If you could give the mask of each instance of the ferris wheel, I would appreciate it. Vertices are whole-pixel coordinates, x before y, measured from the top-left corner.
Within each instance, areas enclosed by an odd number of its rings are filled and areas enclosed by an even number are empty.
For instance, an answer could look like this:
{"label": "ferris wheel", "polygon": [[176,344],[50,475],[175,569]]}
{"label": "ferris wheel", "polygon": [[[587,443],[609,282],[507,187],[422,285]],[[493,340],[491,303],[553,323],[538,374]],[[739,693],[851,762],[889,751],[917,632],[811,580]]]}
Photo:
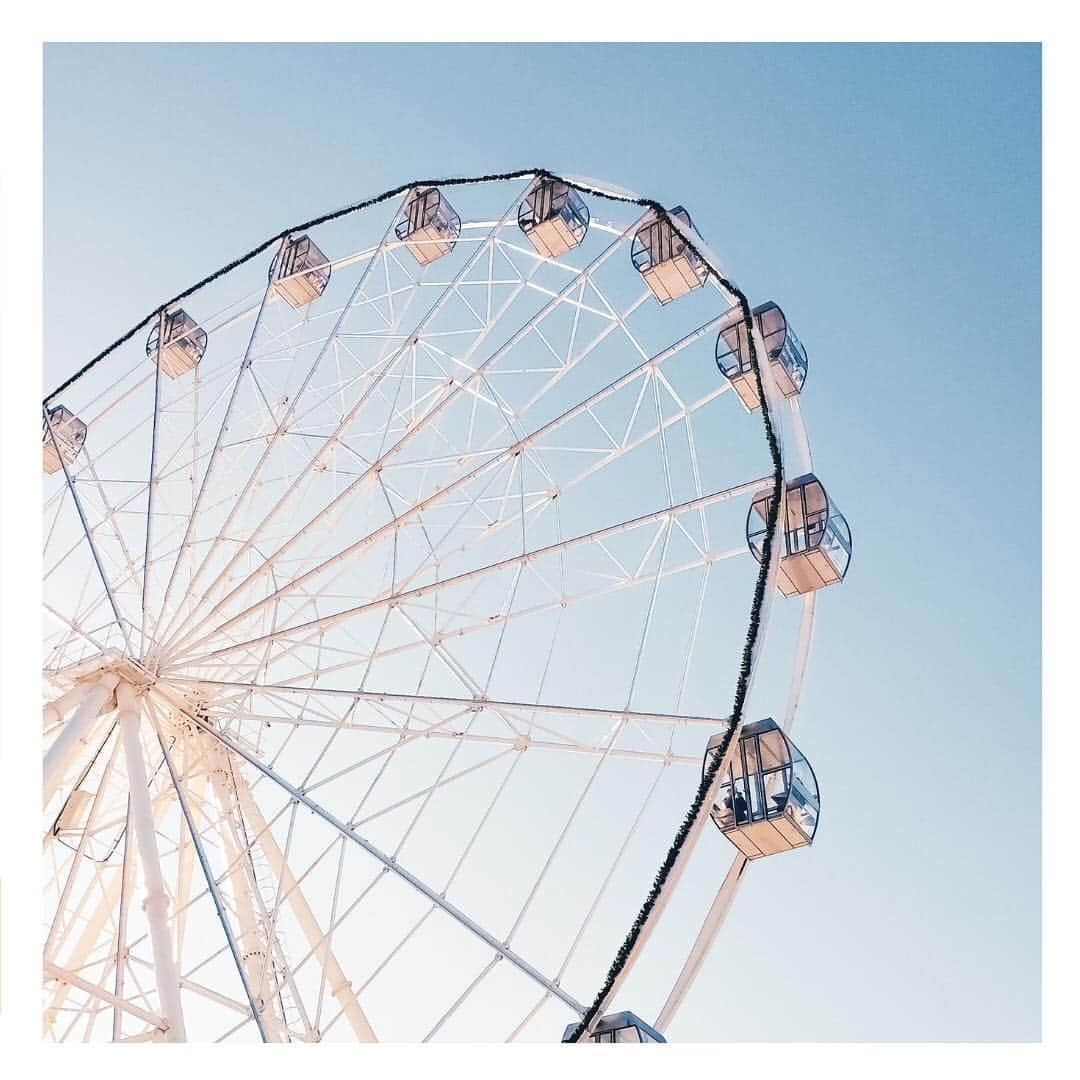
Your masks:
{"label": "ferris wheel", "polygon": [[814,473],[799,403],[808,356],[777,303],[748,304],[685,212],[589,181],[536,172],[412,184],[284,232],[168,303],[44,399],[44,562],[45,1036],[58,1041],[662,1041],[701,967],[751,861],[810,844],[821,808],[815,772],[789,736],[808,662],[817,591],[843,580],[852,554],[849,528]]}

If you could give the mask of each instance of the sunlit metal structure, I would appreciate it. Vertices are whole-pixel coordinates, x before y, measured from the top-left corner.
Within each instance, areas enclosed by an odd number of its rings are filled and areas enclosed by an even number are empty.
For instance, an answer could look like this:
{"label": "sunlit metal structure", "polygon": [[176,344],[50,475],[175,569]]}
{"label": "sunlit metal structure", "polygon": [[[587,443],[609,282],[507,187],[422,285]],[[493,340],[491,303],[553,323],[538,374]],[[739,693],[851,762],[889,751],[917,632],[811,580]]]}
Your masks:
{"label": "sunlit metal structure", "polygon": [[[531,171],[492,181],[415,183],[287,232],[183,294],[185,310],[167,306],[45,399],[45,470],[44,518],[43,775],[47,918],[44,937],[45,1033],[53,1041],[554,1041],[589,1017],[579,1042],[661,1042],[717,932],[740,876],[734,867],[700,928],[662,915],[676,888],[715,889],[720,842],[709,821],[723,778],[699,808],[679,866],[600,1003],[594,996],[699,787],[704,749],[724,743],[729,780],[753,724],[732,730],[727,691],[742,676],[742,651],[715,646],[741,637],[760,574],[761,531],[743,523],[759,515],[779,462],[714,362],[715,340],[744,310],[703,241],[693,253],[671,225],[692,229],[688,215],[592,182]],[[750,694],[773,694],[758,670],[791,672],[785,740],[805,673],[816,592],[787,607],[767,589],[749,669]],[[768,414],[785,436],[783,470],[797,473],[786,502],[815,514],[802,416],[764,365]],[[784,591],[805,548],[832,560],[829,514],[781,558],[782,528],[765,574]],[[660,1016],[648,1022],[620,1007],[650,998],[640,981],[685,959]],[[794,822],[804,767],[791,749],[789,799],[763,823]],[[799,621],[793,656],[788,635],[767,637],[770,619]],[[726,830],[746,861],[748,822]]]}

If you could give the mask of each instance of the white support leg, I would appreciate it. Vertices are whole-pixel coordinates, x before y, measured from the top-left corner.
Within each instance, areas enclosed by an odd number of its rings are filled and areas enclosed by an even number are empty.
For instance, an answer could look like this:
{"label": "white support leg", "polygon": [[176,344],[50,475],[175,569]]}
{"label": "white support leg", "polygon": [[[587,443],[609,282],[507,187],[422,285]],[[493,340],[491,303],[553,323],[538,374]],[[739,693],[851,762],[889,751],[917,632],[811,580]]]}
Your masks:
{"label": "white support leg", "polygon": [[[126,976],[127,946],[127,926],[133,882],[134,853],[131,829],[130,798],[128,798],[120,880],[119,910],[117,920],[116,947],[114,967],[114,998],[123,999]],[[121,1040],[123,1019],[121,1008],[113,1006],[112,1042],[116,1043]]]}
{"label": "white support leg", "polygon": [[170,1025],[165,1039],[170,1042],[187,1041],[182,1010],[179,979],[168,920],[168,901],[163,879],[139,730],[139,709],[134,690],[129,683],[120,683],[116,689],[119,712],[119,725],[127,766],[131,803],[131,817],[146,889],[145,910],[150,933],[156,981],[161,1012]]}
{"label": "white support leg", "polygon": [[330,991],[359,1040],[363,1042],[377,1042],[376,1037],[356,997],[352,987],[332,952],[326,937],[288,867],[276,842],[244,778],[236,771],[235,776],[236,793],[242,810],[253,834],[260,836],[258,843],[273,873],[279,880],[294,914],[308,942],[324,970]]}
{"label": "white support leg", "polygon": [[223,844],[225,859],[229,866],[228,876],[238,925],[237,939],[245,972],[255,998],[264,1004],[261,1019],[268,1038],[276,1042],[288,1042],[288,1036],[271,1000],[276,989],[270,985],[271,966],[269,961],[274,944],[266,940],[257,920],[253,895],[255,886],[246,864],[247,856],[238,846],[232,830],[232,808],[235,804],[224,767],[228,763],[224,754],[217,745],[207,748],[214,763],[210,774],[213,791],[224,819],[218,835]]}
{"label": "white support leg", "polygon": [[49,803],[59,787],[75,754],[90,741],[97,718],[108,702],[118,682],[117,675],[106,674],[88,686],[75,713],[58,735],[45,756],[43,782],[45,805]]}
{"label": "white support leg", "polygon": [[43,709],[43,730],[47,729],[61,721],[71,709],[80,704],[92,687],[92,682],[86,681],[79,681],[74,687],[51,702],[45,705]]}
{"label": "white support leg", "polygon": [[[174,898],[176,909],[175,929],[176,953],[178,959],[183,957],[184,936],[187,922],[188,910],[187,906],[190,898],[195,858],[194,844],[190,836],[181,841],[179,849],[177,882]],[[187,785],[196,806],[201,805],[206,778],[201,773],[188,778],[189,764],[188,746],[186,742],[181,742],[182,765]]]}

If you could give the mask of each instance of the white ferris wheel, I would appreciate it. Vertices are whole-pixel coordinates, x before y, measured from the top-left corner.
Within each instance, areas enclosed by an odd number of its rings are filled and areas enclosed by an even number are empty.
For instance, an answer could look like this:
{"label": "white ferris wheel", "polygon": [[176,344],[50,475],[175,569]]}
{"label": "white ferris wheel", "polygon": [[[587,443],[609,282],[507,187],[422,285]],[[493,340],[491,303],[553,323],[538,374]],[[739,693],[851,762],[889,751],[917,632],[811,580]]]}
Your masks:
{"label": "white ferris wheel", "polygon": [[170,302],[44,399],[44,1031],[56,1041],[660,1041],[688,994],[750,861],[810,844],[820,803],[814,772],[789,737],[807,665],[817,590],[845,577],[851,534],[814,474],[799,405],[807,355],[776,303],[748,304],[684,212],[595,183],[524,171],[499,177],[416,183],[286,232]]}

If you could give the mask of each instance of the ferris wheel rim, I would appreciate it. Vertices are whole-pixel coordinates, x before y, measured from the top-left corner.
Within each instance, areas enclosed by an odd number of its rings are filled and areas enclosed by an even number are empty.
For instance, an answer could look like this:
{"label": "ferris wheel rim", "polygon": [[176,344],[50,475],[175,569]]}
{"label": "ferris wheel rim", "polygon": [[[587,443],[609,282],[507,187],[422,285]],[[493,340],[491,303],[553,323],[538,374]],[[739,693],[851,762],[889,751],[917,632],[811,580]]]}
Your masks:
{"label": "ferris wheel rim", "polygon": [[[629,198],[615,194],[610,194],[595,189],[592,193],[601,195],[602,197],[614,199],[618,201],[639,201],[646,204],[646,209],[652,213],[660,212],[666,214],[667,212],[657,203],[652,203],[647,200],[641,200],[637,197]],[[174,674],[171,678],[175,681],[177,685],[199,686],[215,682],[211,679],[201,679],[197,677],[191,677],[185,678],[182,669]],[[179,300],[185,298],[204,284],[210,279],[204,279],[204,281],[189,289],[167,304],[159,306],[155,313],[160,321],[164,316],[165,311],[172,306]],[[102,358],[105,354],[102,354],[79,372],[70,380],[66,383],[62,385],[45,399],[45,403],[55,400],[58,395],[88,370],[88,368]],[[147,553],[144,557],[143,572],[145,580],[150,568],[150,561],[149,556],[150,544],[149,525],[147,529],[146,550]],[[290,692],[295,689],[298,690],[302,688],[293,688],[271,684],[259,687],[259,689],[278,692]],[[531,180],[541,176],[551,176],[553,175],[542,170],[534,172],[521,174],[522,177],[526,177]],[[155,400],[161,383],[161,369],[158,365],[156,372],[152,377],[155,381]],[[183,807],[183,799],[180,787],[176,782],[171,763],[169,763],[169,773],[174,776],[174,786]],[[743,486],[755,487],[759,487],[769,479],[768,477],[764,477],[750,482]],[[256,254],[265,249],[266,245],[261,248],[256,249],[251,253],[240,260],[235,261],[230,267],[234,266],[248,258],[252,257]],[[66,465],[64,468],[67,481],[67,487],[74,498],[74,488],[72,484],[72,477],[68,475]],[[641,219],[639,219],[626,228],[623,233],[623,238],[630,234],[633,229],[640,223]],[[119,612],[115,610],[116,606],[114,602],[114,611],[116,615],[116,620],[118,624],[129,623],[127,619],[122,619]],[[622,710],[621,715],[625,718],[629,718],[635,715],[629,708]],[[90,535],[89,528],[83,518],[84,525],[91,547],[93,547],[93,541]],[[295,228],[283,232],[280,237],[274,238],[275,240],[282,239],[287,235],[296,232]],[[170,680],[169,669],[166,669],[162,674],[162,681],[167,682]],[[767,600],[771,601],[771,597],[774,590],[771,586],[771,578],[770,580],[770,587],[766,590],[767,596]],[[721,723],[720,719],[716,718],[698,718],[712,723]],[[560,708],[560,706],[544,706],[534,705],[529,707],[534,709],[543,708]],[[168,599],[168,586],[162,602],[163,610]],[[394,189],[398,194],[402,190],[409,190],[416,185],[408,185],[403,189]],[[319,692],[309,688],[303,688],[304,692],[309,694]],[[585,1008],[575,1001],[574,1003],[579,1013]],[[265,305],[266,297],[270,291],[268,287],[263,296],[262,304]],[[135,334],[145,323],[134,328],[129,334]],[[173,573],[175,574],[176,567],[179,563],[179,556],[177,562],[173,563]],[[144,584],[143,595],[144,606],[147,591]],[[462,180],[455,182],[464,183],[469,183],[476,182],[471,180]],[[214,617],[213,610],[205,617],[209,619]],[[767,381],[772,377],[767,373],[762,376]],[[203,722],[196,716],[191,718],[197,723]],[[157,410],[155,406],[154,421],[156,427],[157,414]],[[149,492],[154,491],[152,482],[148,487]],[[164,762],[169,762],[168,754],[165,752]],[[152,511],[148,509],[147,514],[148,520],[152,515]],[[761,366],[766,373],[768,365],[766,364]],[[691,719],[686,717],[679,717],[676,719],[685,720]],[[314,220],[326,220],[335,215],[328,215],[327,218]],[[651,363],[654,358],[649,358],[645,363]],[[670,513],[671,509],[670,507],[662,513]],[[254,1004],[252,1007],[252,1016],[255,1016]],[[103,580],[106,576],[104,571],[101,571]],[[347,213],[352,211],[347,210],[336,213]],[[766,385],[766,397],[770,396]],[[151,466],[151,476],[153,476],[153,463]],[[167,634],[172,627],[166,627]],[[76,497],[75,503],[78,507],[78,501]],[[108,591],[108,584],[106,581],[106,591]],[[553,992],[549,986],[548,993]],[[573,180],[567,180],[568,183],[573,183]],[[718,276],[718,272],[714,270],[714,274]],[[768,572],[771,568],[771,566],[765,570]],[[463,704],[465,699],[459,699]],[[573,708],[573,706],[564,706],[567,708]],[[266,243],[269,244],[273,243],[273,240]],[[205,561],[202,566],[208,565]],[[160,740],[160,732],[158,732],[158,737]],[[236,647],[242,648],[243,644]],[[183,548],[183,542],[179,547]],[[219,580],[221,575],[219,573],[219,578],[214,580]],[[153,318],[152,314],[148,319]],[[251,337],[254,338],[254,331]],[[156,439],[153,444],[156,446]],[[181,656],[181,661],[185,658]],[[482,975],[477,977],[482,979]],[[204,475],[204,484],[206,479]],[[365,205],[373,205],[369,203]],[[141,630],[145,630],[145,626]],[[801,674],[799,677],[801,682]],[[240,756],[244,756],[242,752]],[[516,703],[520,705],[523,703]]]}

